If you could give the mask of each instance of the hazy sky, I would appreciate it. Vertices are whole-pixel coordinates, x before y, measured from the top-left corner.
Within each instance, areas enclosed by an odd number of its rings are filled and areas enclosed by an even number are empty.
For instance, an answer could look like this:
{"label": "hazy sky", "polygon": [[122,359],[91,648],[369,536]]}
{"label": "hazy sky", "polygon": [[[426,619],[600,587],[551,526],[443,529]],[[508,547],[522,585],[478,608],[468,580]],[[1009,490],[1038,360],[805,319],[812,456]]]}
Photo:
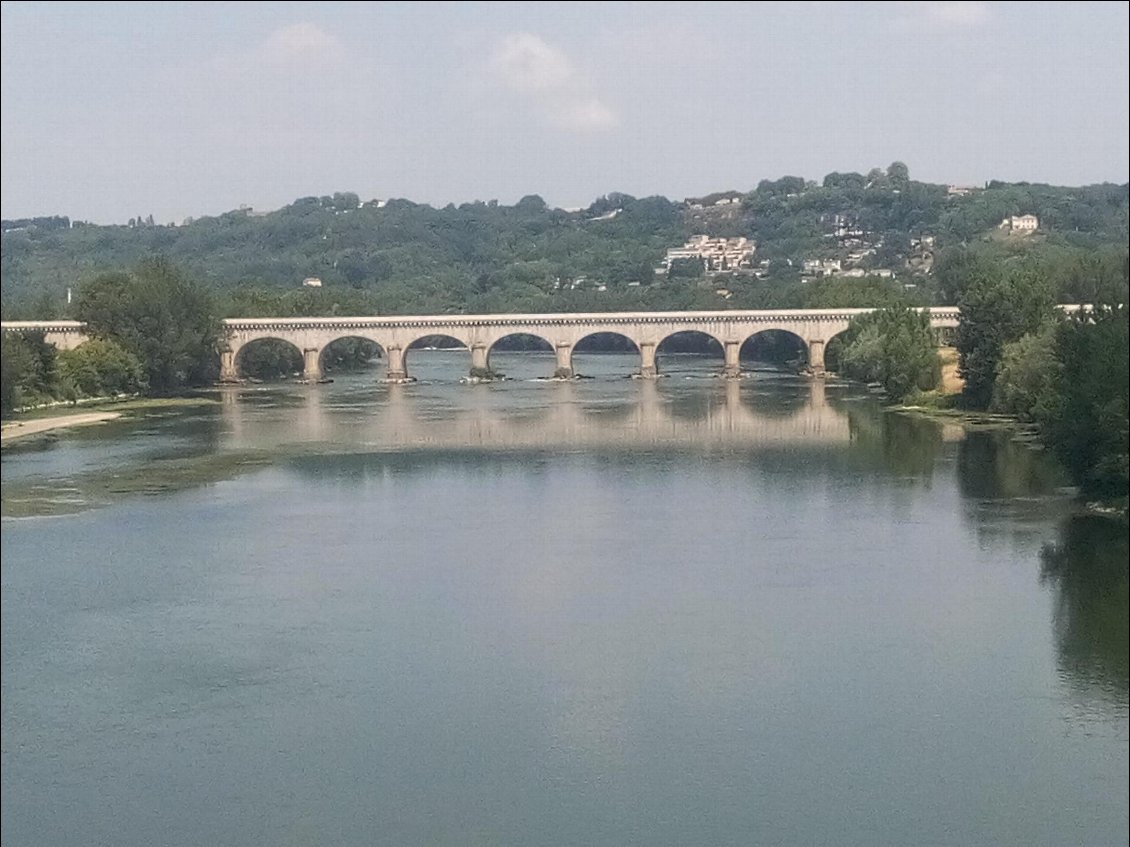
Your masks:
{"label": "hazy sky", "polygon": [[817,180],[829,171],[865,170],[902,159],[915,179],[976,184],[991,179],[1077,184],[1128,180],[1128,3],[598,3],[412,4],[2,3],[2,211],[5,218],[52,214],[109,223],[151,213],[162,223],[248,205],[270,210],[305,195],[355,190],[363,199],[401,197],[438,205],[480,199],[510,203],[533,192],[562,207],[582,206],[609,191],[680,198],[726,189],[750,190],[761,179],[794,174]]}

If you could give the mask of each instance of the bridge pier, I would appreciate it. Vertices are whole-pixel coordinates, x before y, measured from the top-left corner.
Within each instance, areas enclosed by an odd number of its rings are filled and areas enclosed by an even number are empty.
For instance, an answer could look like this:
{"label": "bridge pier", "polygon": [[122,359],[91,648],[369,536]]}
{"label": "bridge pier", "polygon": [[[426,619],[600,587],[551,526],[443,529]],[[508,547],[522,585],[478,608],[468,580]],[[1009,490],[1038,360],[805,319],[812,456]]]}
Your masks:
{"label": "bridge pier", "polygon": [[220,368],[219,381],[226,384],[237,383],[241,380],[235,361],[235,352],[230,349],[224,349],[220,351]]}
{"label": "bridge pier", "polygon": [[825,368],[824,349],[826,343],[822,340],[810,340],[808,343],[808,366],[814,376],[823,377],[826,373]]}
{"label": "bridge pier", "polygon": [[304,348],[303,353],[304,364],[303,377],[304,381],[309,382],[317,382],[323,379],[323,373],[320,360],[321,349],[317,348]]}
{"label": "bridge pier", "polygon": [[408,377],[406,369],[404,349],[398,345],[389,345],[386,350],[388,364],[387,365],[386,380],[392,382],[404,382],[408,380]]}
{"label": "bridge pier", "polygon": [[488,379],[492,377],[493,373],[489,366],[488,348],[485,344],[479,343],[475,343],[470,346],[471,358],[471,363],[470,376],[474,379]]}
{"label": "bridge pier", "polygon": [[723,375],[727,378],[737,378],[741,376],[740,357],[741,342],[736,340],[727,340],[724,344],[724,364]]}
{"label": "bridge pier", "polygon": [[641,366],[639,375],[643,378],[656,378],[658,374],[656,352],[657,342],[651,341],[643,341],[638,344],[641,357]]}
{"label": "bridge pier", "polygon": [[561,379],[573,379],[574,373],[571,360],[573,347],[571,343],[558,341],[555,347],[556,361],[556,368],[554,374],[554,378]]}

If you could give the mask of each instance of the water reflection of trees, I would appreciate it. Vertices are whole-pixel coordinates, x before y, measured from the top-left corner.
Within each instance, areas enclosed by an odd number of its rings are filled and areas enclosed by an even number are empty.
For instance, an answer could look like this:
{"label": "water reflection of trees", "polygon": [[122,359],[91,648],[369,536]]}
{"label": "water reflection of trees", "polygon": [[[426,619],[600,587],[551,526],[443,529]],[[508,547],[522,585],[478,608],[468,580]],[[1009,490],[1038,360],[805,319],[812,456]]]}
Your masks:
{"label": "water reflection of trees", "polygon": [[1054,627],[1060,668],[1081,693],[1099,696],[1123,705],[1127,703],[1130,684],[1130,602],[1128,590],[1128,535],[1126,523],[1093,516],[1073,517],[1061,526],[1057,542],[1045,546],[1041,552],[1041,581],[1055,589]]}
{"label": "water reflection of trees", "polygon": [[896,476],[920,478],[928,478],[932,475],[942,444],[941,427],[934,422],[899,414],[884,413],[872,404],[857,404],[846,407],[853,446]]}
{"label": "water reflection of trees", "polygon": [[994,430],[970,431],[961,442],[958,455],[958,480],[961,492],[965,497],[980,499],[997,499],[1026,497],[1049,492],[1067,482],[1060,467],[1044,453],[1023,442],[1018,442],[1010,431]]}
{"label": "water reflection of trees", "polygon": [[957,483],[964,502],[962,516],[984,542],[1026,546],[1044,540],[1047,525],[1061,518],[1070,498],[1062,468],[1051,454],[1028,443],[1017,441],[1013,433],[999,430],[970,431],[959,445],[957,456]]}

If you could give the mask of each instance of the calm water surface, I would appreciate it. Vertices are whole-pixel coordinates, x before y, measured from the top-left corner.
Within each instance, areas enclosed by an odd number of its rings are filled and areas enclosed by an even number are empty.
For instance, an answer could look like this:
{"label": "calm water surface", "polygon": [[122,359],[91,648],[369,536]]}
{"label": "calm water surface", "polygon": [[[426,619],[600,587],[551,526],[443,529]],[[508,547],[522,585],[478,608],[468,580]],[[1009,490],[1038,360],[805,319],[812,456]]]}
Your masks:
{"label": "calm water surface", "polygon": [[530,381],[552,369],[553,355],[499,354],[493,363],[517,379],[474,387],[453,382],[467,365],[458,353],[413,353],[417,385],[379,386],[368,373],[321,386],[247,386],[216,393],[219,402],[72,432],[48,447],[3,454],[3,845],[750,845],[1114,845],[1128,842],[1127,529],[1073,516],[1071,499],[1050,459],[996,433],[971,433],[882,413],[860,389],[761,372],[740,382],[709,379],[701,359],[671,357],[659,382],[629,381],[633,357],[591,356],[578,368],[598,378],[565,384]]}

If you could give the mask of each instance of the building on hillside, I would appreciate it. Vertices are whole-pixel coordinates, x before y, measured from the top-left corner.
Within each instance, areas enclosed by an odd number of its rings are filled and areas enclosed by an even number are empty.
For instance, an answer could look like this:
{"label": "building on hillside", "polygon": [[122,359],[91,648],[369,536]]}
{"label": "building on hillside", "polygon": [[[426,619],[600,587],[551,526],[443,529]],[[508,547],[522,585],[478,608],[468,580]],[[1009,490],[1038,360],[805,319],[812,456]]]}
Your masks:
{"label": "building on hillside", "polygon": [[308,277],[303,280],[302,285],[305,287],[322,287],[322,282],[320,278],[316,277]]}
{"label": "building on hillside", "polygon": [[966,185],[951,184],[947,186],[947,195],[950,197],[965,196],[973,193],[982,190],[980,186]]}
{"label": "building on hillside", "polygon": [[864,269],[862,268],[853,268],[833,273],[832,275],[845,278],[864,278],[868,277],[887,278],[894,278],[894,273],[891,269],[883,268]]}
{"label": "building on hillside", "polygon": [[802,265],[802,276],[807,277],[820,277],[836,275],[840,273],[842,269],[842,262],[838,259],[804,259]]}
{"label": "building on hillside", "polygon": [[694,235],[682,247],[667,249],[663,267],[669,270],[673,262],[683,259],[695,259],[701,261],[706,271],[719,271],[751,268],[756,247],[754,243],[745,237],[731,238],[714,238],[704,235]]}
{"label": "building on hillside", "polygon": [[1000,229],[1006,230],[1012,233],[1024,234],[1036,231],[1039,225],[1037,216],[1030,214],[1016,215],[1004,218],[999,226]]}

